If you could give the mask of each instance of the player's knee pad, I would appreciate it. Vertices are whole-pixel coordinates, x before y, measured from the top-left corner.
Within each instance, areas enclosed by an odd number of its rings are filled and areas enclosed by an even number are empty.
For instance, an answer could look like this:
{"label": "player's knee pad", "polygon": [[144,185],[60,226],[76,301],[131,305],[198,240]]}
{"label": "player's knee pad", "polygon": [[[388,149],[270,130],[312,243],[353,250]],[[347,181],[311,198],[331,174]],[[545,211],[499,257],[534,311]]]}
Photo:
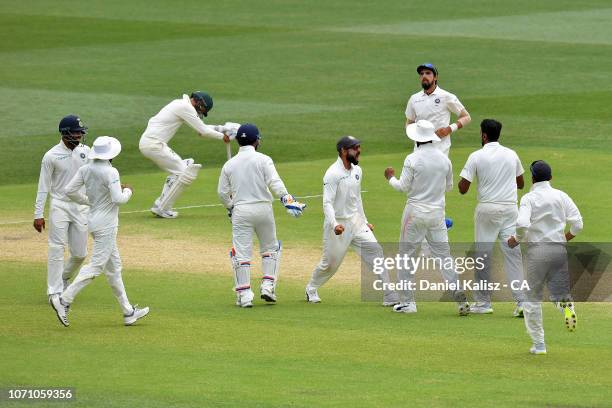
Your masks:
{"label": "player's knee pad", "polygon": [[179,174],[176,179],[162,196],[159,203],[159,208],[166,210],[170,210],[178,198],[187,186],[191,185],[197,177],[198,173],[201,168],[201,164],[194,164],[192,163],[187,166],[183,173]]}
{"label": "player's knee pad", "polygon": [[239,261],[236,256],[235,248],[232,248],[229,254],[232,267],[234,273],[235,289],[237,291],[245,290],[246,289],[250,289],[250,270],[251,262],[248,260]]}
{"label": "player's knee pad", "polygon": [[270,251],[262,253],[262,263],[263,279],[264,283],[267,281],[275,285],[279,275],[280,267],[280,262],[282,250],[282,245],[280,241],[278,241],[278,246],[275,251]]}

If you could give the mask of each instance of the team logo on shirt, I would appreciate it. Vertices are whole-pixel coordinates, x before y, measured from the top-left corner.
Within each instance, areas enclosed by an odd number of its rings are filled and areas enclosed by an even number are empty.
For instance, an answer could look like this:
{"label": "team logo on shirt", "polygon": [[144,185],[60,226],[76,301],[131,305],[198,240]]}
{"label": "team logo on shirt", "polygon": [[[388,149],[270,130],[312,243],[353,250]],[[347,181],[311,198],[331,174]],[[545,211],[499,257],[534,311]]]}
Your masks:
{"label": "team logo on shirt", "polygon": [[359,180],[359,176],[360,175],[356,174],[355,175],[356,180]]}
{"label": "team logo on shirt", "polygon": [[438,98],[436,98],[434,102],[437,104],[441,103],[440,102],[440,99]]}

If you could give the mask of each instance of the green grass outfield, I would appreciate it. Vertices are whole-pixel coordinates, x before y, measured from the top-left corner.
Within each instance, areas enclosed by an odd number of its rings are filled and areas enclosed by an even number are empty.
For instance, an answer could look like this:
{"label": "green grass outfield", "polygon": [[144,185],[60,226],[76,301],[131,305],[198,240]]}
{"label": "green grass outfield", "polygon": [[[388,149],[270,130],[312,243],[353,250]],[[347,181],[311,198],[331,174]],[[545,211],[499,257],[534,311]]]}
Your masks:
{"label": "green grass outfield", "polygon": [[[172,99],[196,89],[209,90],[216,104],[206,123],[255,122],[265,135],[261,151],[272,156],[291,193],[300,197],[321,194],[321,176],[334,159],[334,141],[348,133],[363,139],[364,205],[379,241],[397,241],[404,197],[387,186],[381,173],[390,164],[398,170],[411,147],[403,132],[405,103],[419,89],[415,66],[429,60],[440,67],[440,86],[457,94],[472,115],[473,124],[454,135],[451,153],[456,179],[470,152],[479,148],[478,123],[490,116],[504,123],[501,142],[517,150],[525,168],[535,159],[546,159],[553,167],[553,185],[571,194],[583,214],[586,228],[576,240],[609,242],[612,154],[609,103],[612,98],[612,8],[607,0],[503,1],[357,2],[348,0],[183,2],[98,0],[85,2],[29,0],[0,2],[0,288],[0,312],[5,316],[0,333],[0,386],[75,386],[78,400],[66,406],[101,407],[232,406],[610,406],[612,400],[610,304],[579,304],[579,331],[567,334],[557,313],[549,304],[543,309],[549,355],[536,357],[528,355],[529,340],[520,321],[509,317],[513,305],[498,304],[494,315],[458,318],[452,304],[420,303],[416,316],[397,316],[373,303],[360,302],[357,273],[347,269],[320,292],[325,303],[308,306],[301,293],[320,251],[322,218],[321,198],[305,198],[310,208],[302,219],[290,219],[275,202],[278,235],[286,247],[279,305],[241,310],[234,307],[226,253],[231,241],[230,226],[221,206],[185,208],[177,220],[155,220],[146,210],[159,192],[164,176],[136,150],[148,118]],[[135,186],[135,196],[122,210],[120,231],[129,299],[151,306],[151,315],[135,327],[123,328],[118,308],[103,277],[86,289],[73,306],[70,328],[61,328],[45,301],[45,243],[30,225],[41,156],[58,141],[57,122],[67,113],[78,113],[90,128],[89,143],[98,135],[111,134],[122,140],[123,152],[114,162],[124,181]],[[216,182],[226,151],[219,142],[200,139],[184,126],[171,143],[177,152],[205,164],[201,176],[177,205],[181,206],[217,204]],[[464,198],[455,190],[447,195],[447,212],[455,221],[450,241],[471,241],[475,188]],[[138,252],[140,241],[173,248],[178,262],[149,266]]]}

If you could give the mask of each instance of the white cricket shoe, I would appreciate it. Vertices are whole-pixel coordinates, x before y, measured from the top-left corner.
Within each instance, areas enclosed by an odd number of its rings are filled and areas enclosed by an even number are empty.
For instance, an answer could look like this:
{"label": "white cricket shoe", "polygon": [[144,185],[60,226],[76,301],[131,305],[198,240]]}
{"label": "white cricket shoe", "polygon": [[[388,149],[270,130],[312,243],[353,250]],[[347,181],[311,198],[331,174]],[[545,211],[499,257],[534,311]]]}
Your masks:
{"label": "white cricket shoe", "polygon": [[157,200],[155,206],[150,209],[151,212],[158,217],[163,218],[171,219],[179,217],[178,216],[178,212],[176,211],[170,210],[166,210],[162,209],[157,206]]}
{"label": "white cricket shoe", "polygon": [[490,303],[480,302],[475,302],[477,303],[473,303],[470,307],[470,313],[477,314],[491,314],[493,313],[493,309]]}
{"label": "white cricket shoe", "polygon": [[63,326],[67,327],[69,326],[69,322],[67,317],[66,306],[61,300],[60,295],[51,295],[49,298],[49,302],[51,306],[54,310],[58,319]]}
{"label": "white cricket shoe", "polygon": [[532,344],[534,345],[530,348],[530,353],[536,355],[544,355],[547,353],[546,348],[544,343],[540,343],[536,344]]}
{"label": "white cricket shoe", "polygon": [[306,299],[308,303],[319,303],[321,302],[321,298],[319,296],[316,288],[309,288],[307,287],[305,292],[306,296]]}
{"label": "white cricket shoe", "polygon": [[274,290],[273,286],[266,285],[262,285],[260,289],[261,296],[260,297],[267,302],[271,303],[275,303],[277,299]]}
{"label": "white cricket shoe", "polygon": [[524,318],[524,309],[521,301],[520,301],[518,302],[517,302],[516,306],[513,312],[513,316],[519,318]]}
{"label": "white cricket shoe", "polygon": [[417,307],[415,302],[410,302],[406,303],[400,303],[394,306],[393,307],[393,311],[399,313],[416,313],[417,311]]}
{"label": "white cricket shoe", "polygon": [[471,308],[469,303],[467,302],[462,302],[458,304],[458,312],[460,316],[468,316]]}
{"label": "white cricket shoe", "polygon": [[139,308],[138,309],[137,305],[133,305],[132,307],[133,309],[132,313],[128,315],[124,315],[124,324],[127,326],[133,325],[138,320],[146,316],[149,312],[149,307]]}
{"label": "white cricket shoe", "polygon": [[400,302],[398,294],[394,292],[389,295],[384,295],[382,306],[385,307],[391,307],[399,304]]}
{"label": "white cricket shoe", "polygon": [[249,308],[253,307],[253,304],[254,294],[250,288],[248,289],[244,289],[236,292],[237,296],[237,298],[236,305],[241,307],[242,308]]}

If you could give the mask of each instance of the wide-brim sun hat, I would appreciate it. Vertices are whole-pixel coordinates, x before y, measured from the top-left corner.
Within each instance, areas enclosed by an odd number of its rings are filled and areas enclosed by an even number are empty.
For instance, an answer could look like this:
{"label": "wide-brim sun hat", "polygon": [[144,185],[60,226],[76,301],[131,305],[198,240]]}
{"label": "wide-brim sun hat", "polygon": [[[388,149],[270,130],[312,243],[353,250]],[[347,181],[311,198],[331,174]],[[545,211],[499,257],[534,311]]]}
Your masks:
{"label": "wide-brim sun hat", "polygon": [[108,136],[101,136],[96,138],[89,153],[89,158],[92,159],[110,160],[117,156],[121,151],[121,143],[116,138]]}
{"label": "wide-brim sun hat", "polygon": [[415,123],[410,124],[406,128],[406,135],[412,140],[418,142],[430,142],[428,141],[438,142],[441,140],[435,133],[435,129],[434,125],[430,122],[426,120],[420,120]]}

